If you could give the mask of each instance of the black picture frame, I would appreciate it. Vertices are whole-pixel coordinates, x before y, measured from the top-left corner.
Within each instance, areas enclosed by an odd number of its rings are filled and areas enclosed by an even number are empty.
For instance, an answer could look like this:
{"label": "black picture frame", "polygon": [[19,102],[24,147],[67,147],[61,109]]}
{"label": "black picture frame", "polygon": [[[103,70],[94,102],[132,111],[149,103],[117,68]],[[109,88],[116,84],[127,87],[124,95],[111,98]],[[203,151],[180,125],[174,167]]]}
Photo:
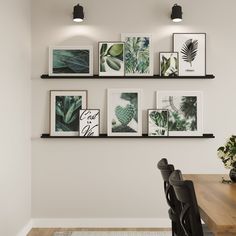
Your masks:
{"label": "black picture frame", "polygon": [[[174,77],[178,77],[179,75],[179,52],[172,51],[174,52],[166,51],[162,51],[160,52],[159,53],[159,71],[160,77],[164,78],[167,77],[167,78]],[[177,54],[177,74],[175,75],[166,76],[162,75],[161,64],[162,60],[161,58],[161,54],[166,54],[164,53],[168,54],[175,53]]]}

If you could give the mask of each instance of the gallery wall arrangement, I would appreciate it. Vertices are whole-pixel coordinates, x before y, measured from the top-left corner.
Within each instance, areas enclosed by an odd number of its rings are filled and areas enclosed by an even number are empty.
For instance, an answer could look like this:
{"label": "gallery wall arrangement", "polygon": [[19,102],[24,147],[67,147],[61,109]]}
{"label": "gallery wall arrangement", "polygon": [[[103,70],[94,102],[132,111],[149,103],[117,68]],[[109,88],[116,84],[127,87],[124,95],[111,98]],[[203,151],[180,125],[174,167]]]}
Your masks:
{"label": "gallery wall arrangement", "polygon": [[[203,95],[201,91],[156,91],[156,107],[152,107],[146,111],[147,114],[148,134],[142,134],[142,107],[141,102],[145,97],[141,88],[126,89],[125,87],[118,89],[107,88],[107,134],[100,134],[100,109],[90,109],[87,105],[88,97],[89,92],[84,90],[64,91],[50,91],[50,134],[43,134],[41,138],[64,137],[119,137],[178,138],[214,138],[214,134],[204,134],[203,125]],[[173,33],[173,47],[170,52],[159,52],[160,75],[154,75],[152,36],[148,34],[126,33],[122,33],[120,41],[108,41],[98,42],[99,57],[98,55],[99,75],[93,75],[93,48],[91,45],[74,47],[70,46],[54,46],[49,48],[49,74],[40,76],[44,79],[68,79],[72,78],[77,79],[112,79],[112,78],[123,79],[213,79],[215,75],[206,75],[206,33]]]}

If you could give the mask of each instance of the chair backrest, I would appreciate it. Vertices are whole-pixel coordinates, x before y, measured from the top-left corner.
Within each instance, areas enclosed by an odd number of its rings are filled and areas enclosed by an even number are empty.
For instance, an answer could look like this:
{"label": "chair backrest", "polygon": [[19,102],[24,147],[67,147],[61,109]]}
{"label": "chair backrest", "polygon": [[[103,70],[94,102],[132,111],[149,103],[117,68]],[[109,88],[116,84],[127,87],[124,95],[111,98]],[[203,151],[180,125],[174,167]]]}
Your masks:
{"label": "chair backrest", "polygon": [[200,216],[196,197],[193,182],[189,180],[183,180],[182,174],[180,170],[175,170],[171,175],[169,180],[171,185],[173,186],[177,199],[181,202],[182,206],[182,208],[180,216],[180,222],[185,232],[185,236],[203,236],[203,230]]}
{"label": "chair backrest", "polygon": [[180,221],[181,207],[181,203],[178,201],[173,188],[170,184],[169,179],[170,175],[172,174],[174,170],[174,166],[168,163],[167,159],[163,158],[158,162],[157,166],[161,173],[164,181],[164,189],[167,202],[170,208],[169,212],[169,216],[172,221],[172,228],[174,228],[175,234],[176,235],[180,236],[184,235],[184,232],[181,226]]}

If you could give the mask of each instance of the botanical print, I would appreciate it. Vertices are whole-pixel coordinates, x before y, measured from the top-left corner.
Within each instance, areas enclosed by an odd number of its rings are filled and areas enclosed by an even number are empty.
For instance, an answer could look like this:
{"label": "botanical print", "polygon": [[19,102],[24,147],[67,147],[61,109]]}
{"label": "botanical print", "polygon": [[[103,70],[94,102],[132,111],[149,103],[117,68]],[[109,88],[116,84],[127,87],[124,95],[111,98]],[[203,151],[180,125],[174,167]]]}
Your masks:
{"label": "botanical print", "polygon": [[80,110],[79,111],[79,136],[99,136],[99,132],[100,110],[92,109],[82,109]]}
{"label": "botanical print", "polygon": [[99,45],[99,76],[124,76],[124,43],[122,42],[100,42]]}
{"label": "botanical print", "polygon": [[71,47],[53,47],[55,48],[50,48],[49,63],[50,63],[49,68],[49,74],[52,75],[62,76],[65,75],[69,76],[73,76],[92,75],[92,51],[91,47],[79,47],[75,48]]}
{"label": "botanical print", "polygon": [[204,33],[177,33],[173,35],[174,39],[174,51],[178,52],[179,54],[179,75],[182,76],[205,76],[206,72],[206,34]]}
{"label": "botanical print", "polygon": [[168,127],[170,135],[202,135],[202,99],[201,92],[185,92],[177,91],[179,92],[171,91],[165,91],[163,92],[157,92],[157,100],[158,108],[163,109],[168,109],[169,113],[169,118]]}
{"label": "botanical print", "polygon": [[122,34],[122,39],[125,43],[125,75],[132,76],[152,76],[153,74],[153,58],[152,52],[151,37],[150,35],[138,34]]}
{"label": "botanical print", "polygon": [[108,135],[112,136],[137,136],[141,135],[141,117],[140,102],[141,90],[115,89],[109,89],[108,92]]}
{"label": "botanical print", "polygon": [[148,135],[151,136],[168,136],[168,110],[158,109],[154,109],[156,110],[148,110]]}
{"label": "botanical print", "polygon": [[178,53],[176,52],[161,52],[160,55],[160,72],[161,76],[168,76],[166,77],[178,76]]}
{"label": "botanical print", "polygon": [[63,136],[67,135],[70,136],[74,136],[78,135],[79,127],[79,110],[81,109],[85,109],[86,107],[87,92],[85,91],[51,91],[51,135],[56,136]]}

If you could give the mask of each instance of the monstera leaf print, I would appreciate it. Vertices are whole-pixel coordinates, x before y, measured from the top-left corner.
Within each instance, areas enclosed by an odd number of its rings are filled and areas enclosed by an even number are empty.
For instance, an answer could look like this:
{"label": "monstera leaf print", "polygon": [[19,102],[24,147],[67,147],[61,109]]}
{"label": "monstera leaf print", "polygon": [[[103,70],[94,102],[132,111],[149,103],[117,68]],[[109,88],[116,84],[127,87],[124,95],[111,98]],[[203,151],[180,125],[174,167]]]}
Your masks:
{"label": "monstera leaf print", "polygon": [[190,66],[192,66],[192,62],[193,62],[197,55],[198,49],[198,40],[197,40],[190,39],[186,41],[183,46],[181,50],[182,55],[182,59],[186,62],[190,63]]}

